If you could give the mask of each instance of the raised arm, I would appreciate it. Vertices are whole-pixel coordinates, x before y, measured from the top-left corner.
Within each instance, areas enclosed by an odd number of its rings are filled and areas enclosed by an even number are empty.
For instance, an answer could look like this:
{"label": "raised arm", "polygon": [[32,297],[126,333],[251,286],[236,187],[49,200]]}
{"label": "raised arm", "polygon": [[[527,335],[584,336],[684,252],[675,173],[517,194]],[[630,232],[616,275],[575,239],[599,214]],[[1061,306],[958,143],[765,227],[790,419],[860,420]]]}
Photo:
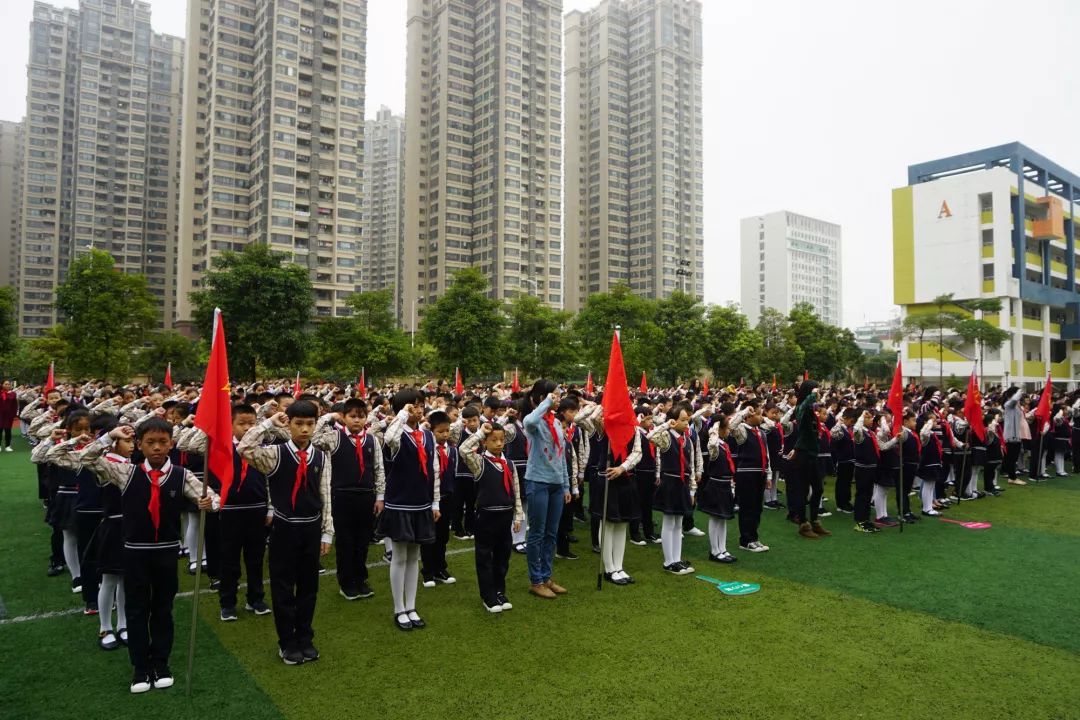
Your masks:
{"label": "raised arm", "polygon": [[471,435],[459,446],[458,451],[459,460],[464,461],[469,470],[475,478],[479,478],[483,471],[483,459],[481,455],[476,452],[480,444],[487,436],[486,424],[479,428],[476,432]]}
{"label": "raised arm", "polygon": [[317,448],[325,451],[331,454],[337,450],[340,440],[340,434],[337,428],[334,424],[338,419],[336,414],[332,413],[328,413],[320,417],[317,424],[310,443]]}
{"label": "raised arm", "polygon": [[262,474],[267,475],[273,472],[277,466],[279,458],[279,450],[277,446],[264,447],[262,443],[274,422],[272,418],[262,421],[253,427],[246,433],[237,446],[237,452]]}

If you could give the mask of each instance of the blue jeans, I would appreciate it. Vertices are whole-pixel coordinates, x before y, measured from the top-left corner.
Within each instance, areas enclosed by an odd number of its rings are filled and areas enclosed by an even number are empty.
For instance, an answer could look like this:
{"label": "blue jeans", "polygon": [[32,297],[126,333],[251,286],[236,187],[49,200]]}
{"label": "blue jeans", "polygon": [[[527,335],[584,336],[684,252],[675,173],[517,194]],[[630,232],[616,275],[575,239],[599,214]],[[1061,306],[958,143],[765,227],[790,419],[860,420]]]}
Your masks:
{"label": "blue jeans", "polygon": [[539,483],[526,480],[525,487],[526,510],[528,521],[527,548],[527,560],[530,582],[535,585],[548,581],[551,577],[558,528],[564,501],[564,487],[560,484]]}

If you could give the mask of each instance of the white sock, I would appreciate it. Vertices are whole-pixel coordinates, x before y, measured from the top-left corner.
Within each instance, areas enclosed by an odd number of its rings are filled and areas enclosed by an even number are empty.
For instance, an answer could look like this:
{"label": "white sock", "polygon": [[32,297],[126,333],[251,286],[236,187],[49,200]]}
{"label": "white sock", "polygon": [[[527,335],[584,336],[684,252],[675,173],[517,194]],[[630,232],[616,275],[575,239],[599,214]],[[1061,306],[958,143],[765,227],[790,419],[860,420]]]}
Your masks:
{"label": "white sock", "polygon": [[99,587],[98,598],[97,597],[99,612],[99,628],[100,632],[109,632],[113,631],[112,616],[112,607],[116,594],[119,578],[119,576],[112,574],[103,574]]}
{"label": "white sock", "polygon": [[383,542],[385,551],[393,552],[393,541],[388,537],[384,537]]}
{"label": "white sock", "polygon": [[512,544],[515,545],[525,543],[527,536],[527,522],[524,517],[520,526],[520,530],[516,532],[512,531]]}
{"label": "white sock", "polygon": [[665,514],[662,516],[661,543],[664,556],[664,566],[669,565],[677,561],[681,553],[682,525],[682,516]]}
{"label": "white sock", "polygon": [[622,571],[625,553],[625,549],[628,527],[628,523],[623,522],[621,523],[609,523],[611,554],[613,571]]}
{"label": "white sock", "polygon": [[887,499],[888,495],[888,488],[875,483],[873,493],[873,497],[875,508],[877,518],[882,518],[888,515]]}
{"label": "white sock", "polygon": [[727,525],[727,520],[711,516],[709,517],[708,530],[712,555],[722,555],[726,553]]}
{"label": "white sock", "polygon": [[1064,474],[1065,470],[1065,457],[1063,451],[1057,451],[1055,454],[1055,464],[1056,470],[1058,474]]}
{"label": "white sock", "polygon": [[602,560],[605,572],[609,574],[618,569],[614,562],[612,550],[613,542],[613,523],[605,521],[603,521],[600,530],[600,540]]}
{"label": "white sock", "polygon": [[81,576],[81,568],[77,542],[77,535],[75,530],[62,530],[63,536],[63,553],[65,561],[73,579]]}
{"label": "white sock", "polygon": [[922,509],[925,513],[933,510],[933,504],[935,492],[935,484],[928,480],[923,480],[921,488]]}
{"label": "white sock", "polygon": [[[406,609],[415,610],[419,575],[420,545],[411,543],[406,545],[406,559],[404,586],[404,599]],[[397,553],[395,550],[395,558]]]}
{"label": "white sock", "polygon": [[408,562],[408,543],[391,542],[392,559],[390,565],[390,583],[394,604],[394,611],[398,614],[403,613],[407,608],[405,602],[406,566]]}
{"label": "white sock", "polygon": [[117,628],[126,632],[127,628],[126,603],[126,595],[125,588],[122,576],[116,575],[117,581],[116,597],[117,615]]}
{"label": "white sock", "polygon": [[[185,532],[185,542],[189,552],[189,563],[197,560],[196,556],[198,548],[199,534],[199,513],[186,512],[187,524]],[[204,544],[203,551],[201,560],[205,560],[205,553],[206,549]]]}

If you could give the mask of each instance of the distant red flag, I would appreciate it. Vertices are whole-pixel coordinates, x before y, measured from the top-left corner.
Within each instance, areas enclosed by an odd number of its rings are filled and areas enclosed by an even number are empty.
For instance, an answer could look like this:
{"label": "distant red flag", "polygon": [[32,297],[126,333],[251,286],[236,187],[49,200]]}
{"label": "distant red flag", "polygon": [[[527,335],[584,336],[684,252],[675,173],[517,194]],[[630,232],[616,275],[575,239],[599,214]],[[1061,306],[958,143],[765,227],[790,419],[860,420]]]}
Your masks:
{"label": "distant red flag", "polygon": [[56,388],[54,369],[54,362],[51,361],[49,367],[45,384],[43,390],[43,394],[46,394]]}
{"label": "distant red flag", "polygon": [[1046,383],[1043,390],[1037,407],[1034,413],[1034,416],[1038,422],[1038,430],[1040,434],[1044,431],[1044,426],[1050,422],[1051,415],[1050,400],[1051,402],[1052,388],[1051,377],[1048,372]]}
{"label": "distant red flag", "polygon": [[771,389],[772,392],[776,392],[778,388],[776,374],[774,374],[773,377]]}
{"label": "distant red flag", "polygon": [[804,370],[803,380],[806,381],[810,379],[809,375],[808,370]]}
{"label": "distant red flag", "polygon": [[893,417],[891,432],[892,436],[896,436],[900,431],[903,424],[903,412],[904,408],[903,399],[903,386],[902,364],[899,358],[898,358],[894,376],[887,400],[887,407],[891,410]]}
{"label": "distant red flag", "polygon": [[[643,370],[640,386],[640,392],[644,394],[648,392],[646,373]],[[611,378],[609,369],[608,379]],[[619,353],[621,358],[621,345]],[[606,391],[607,386],[605,383],[605,389]],[[605,391],[605,397],[606,397],[607,393]],[[623,372],[624,376],[625,376],[625,371]]]}
{"label": "distant red flag", "polygon": [[594,392],[594,385],[591,370],[588,373],[585,390],[588,395],[592,395]]}
{"label": "distant red flag", "polygon": [[703,382],[703,386],[702,393],[706,395],[709,393],[709,387],[708,380],[706,377]]}
{"label": "distant red flag", "polygon": [[520,392],[520,387],[518,375],[518,371],[515,367],[512,383],[512,387],[511,389],[514,394]]}
{"label": "distant red flag", "polygon": [[171,363],[172,362],[168,363],[163,384],[171,391],[173,387],[171,372]]}
{"label": "distant red flag", "polygon": [[220,482],[221,503],[225,502],[233,480],[234,469],[230,390],[224,330],[220,310],[215,308],[212,346],[194,424],[207,435],[206,469]]}
{"label": "distant red flag", "polygon": [[[620,342],[617,334],[613,334],[608,371],[605,382],[602,404],[604,429],[612,455],[616,463],[623,463],[628,453],[628,446],[636,433],[637,420],[630,400]],[[643,372],[642,384],[643,392],[645,387],[645,377]]]}
{"label": "distant red flag", "polygon": [[366,398],[367,394],[366,383],[365,370],[366,369],[362,368],[357,389],[358,397],[362,399]]}
{"label": "distant red flag", "polygon": [[455,368],[455,395],[464,395],[464,389],[459,368]]}
{"label": "distant red flag", "polygon": [[294,384],[292,393],[294,398],[299,398],[302,393],[302,390],[300,382],[300,373],[298,370]]}
{"label": "distant red flag", "polygon": [[970,376],[964,404],[964,415],[971,430],[980,441],[986,443],[986,432],[981,404],[982,400],[974,368]]}

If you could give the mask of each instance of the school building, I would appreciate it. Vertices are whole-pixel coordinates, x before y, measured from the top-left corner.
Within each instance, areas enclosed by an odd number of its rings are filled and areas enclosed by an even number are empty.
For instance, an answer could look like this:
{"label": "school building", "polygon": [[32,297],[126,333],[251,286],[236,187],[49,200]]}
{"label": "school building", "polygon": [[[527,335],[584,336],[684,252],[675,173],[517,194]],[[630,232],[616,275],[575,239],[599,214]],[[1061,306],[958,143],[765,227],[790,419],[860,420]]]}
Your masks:
{"label": "school building", "polygon": [[[1018,142],[910,166],[907,185],[893,190],[894,297],[903,317],[940,311],[933,299],[950,292],[960,305],[946,305],[943,309],[978,317],[1008,332],[1011,337],[999,348],[983,347],[981,371],[984,383],[1015,383],[1039,386],[1050,372],[1054,381],[1072,388],[1080,374],[1080,290],[1074,218],[1080,210],[1080,177]],[[905,374],[914,378],[921,372],[929,383],[940,374],[963,381],[980,359],[980,348],[947,330],[944,335],[941,369],[936,329],[927,331],[921,341],[911,334],[900,344]],[[967,312],[962,301],[980,298],[997,298],[1001,303],[1000,313]]]}

